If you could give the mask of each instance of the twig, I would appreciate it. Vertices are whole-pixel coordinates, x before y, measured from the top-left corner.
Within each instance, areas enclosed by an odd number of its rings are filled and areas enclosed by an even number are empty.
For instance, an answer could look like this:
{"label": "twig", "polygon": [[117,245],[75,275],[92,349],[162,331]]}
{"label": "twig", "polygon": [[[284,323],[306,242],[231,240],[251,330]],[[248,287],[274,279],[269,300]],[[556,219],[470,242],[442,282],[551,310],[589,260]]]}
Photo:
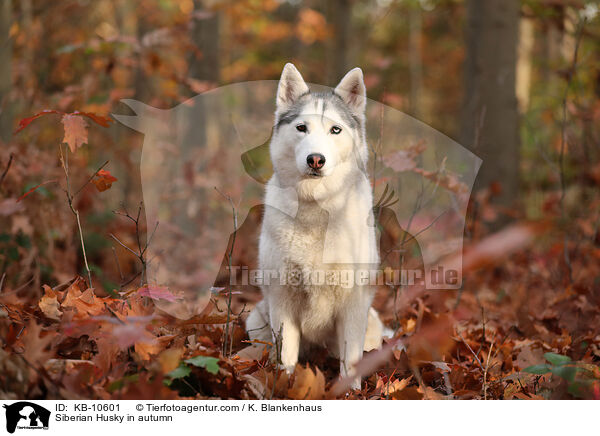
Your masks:
{"label": "twig", "polygon": [[19,292],[24,289],[28,286],[34,281],[35,277],[36,276],[34,276],[25,283],[19,287],[13,290],[8,292],[0,293],[0,297],[11,295]]}
{"label": "twig", "polygon": [[[231,246],[229,252],[227,256],[228,260],[229,271],[233,270],[232,269],[232,258],[236,237],[238,224],[237,217],[237,211],[233,202],[230,196],[223,193],[215,186],[214,189],[222,196],[227,199],[232,209],[234,231],[232,237],[232,241]],[[223,345],[223,355],[225,356],[227,352],[227,343],[229,339],[229,328],[230,320],[232,312],[231,308],[232,298],[232,294],[231,289],[228,296],[227,309],[227,319],[225,329],[225,333]],[[231,343],[232,341],[231,348],[233,343],[233,335],[232,333]]]}
{"label": "twig", "polygon": [[90,288],[94,288],[93,287],[91,275],[91,271],[89,267],[86,252],[83,235],[82,227],[81,225],[79,212],[78,209],[75,213],[80,236],[80,240],[82,248],[84,260],[85,267],[88,274],[89,284]]}
{"label": "twig", "polygon": [[124,278],[120,265],[119,261],[118,256],[114,247],[115,246],[111,246],[112,249],[115,261],[119,274],[121,281],[122,283],[124,279]]}
{"label": "twig", "polygon": [[14,156],[12,152],[9,157],[9,159],[7,165],[5,169],[0,177],[0,186],[1,186],[11,166],[13,159]]}
{"label": "twig", "polygon": [[129,279],[125,282],[123,282],[120,284],[120,288],[122,288],[126,286],[135,280],[141,273],[142,272],[137,272]]}
{"label": "twig", "polygon": [[68,157],[68,153],[63,156],[62,145],[59,143],[60,159],[61,163],[64,171],[66,180],[67,188],[65,192],[67,197],[69,207],[72,212],[76,218],[76,220],[80,236],[80,240],[83,254],[85,267],[88,275],[89,287],[93,288],[91,273],[87,259],[87,256],[84,241],[81,223],[79,213],[74,207],[73,204],[74,197],[71,193],[71,188],[69,174]]}
{"label": "twig", "polygon": [[137,257],[138,255],[138,253],[137,253],[130,248],[119,240],[114,234],[110,233],[110,236],[118,243],[124,248],[131,252],[133,254]]}
{"label": "twig", "polygon": [[457,332],[462,341],[467,347],[471,353],[472,353],[476,360],[481,370],[484,371],[484,368],[479,358],[472,348],[469,345],[463,337],[459,332]]}
{"label": "twig", "polygon": [[[146,252],[160,222],[157,221],[153,231],[145,244],[142,246],[140,233],[140,219],[143,203],[140,203],[137,214],[135,218],[131,215],[129,213],[126,208],[122,205],[124,212],[116,211],[112,211],[117,215],[122,216],[130,220],[135,224],[135,228],[137,247],[137,252],[132,249],[119,240],[115,235],[111,233],[110,236],[118,243],[139,259],[142,268],[140,282],[140,286],[144,285],[145,279],[147,282],[147,268],[148,262],[145,256]],[[128,283],[120,285],[124,286],[132,281],[131,279]]]}
{"label": "twig", "polygon": [[494,344],[493,341],[488,352],[488,355],[486,360],[486,364],[484,372],[484,379],[483,383],[484,395],[484,400],[487,400],[487,375],[489,367],[489,361]]}
{"label": "twig", "polygon": [[88,185],[99,172],[101,170],[109,163],[108,159],[103,165],[99,167],[93,175],[87,180],[85,184],[81,186],[79,190],[72,196],[75,197]]}

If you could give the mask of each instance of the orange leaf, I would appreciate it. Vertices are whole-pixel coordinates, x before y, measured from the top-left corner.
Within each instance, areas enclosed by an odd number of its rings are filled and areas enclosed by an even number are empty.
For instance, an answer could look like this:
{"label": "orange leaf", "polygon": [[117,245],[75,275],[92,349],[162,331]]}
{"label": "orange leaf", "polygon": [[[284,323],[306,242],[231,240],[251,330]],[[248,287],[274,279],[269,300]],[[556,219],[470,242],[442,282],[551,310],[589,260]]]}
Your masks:
{"label": "orange leaf", "polygon": [[325,396],[325,377],[317,367],[315,373],[308,367],[297,366],[295,373],[295,378],[293,386],[289,389],[288,394],[290,398],[298,400],[310,400],[323,399]]}
{"label": "orange leaf", "polygon": [[112,174],[108,171],[102,169],[96,174],[96,178],[93,181],[94,185],[95,185],[99,192],[102,192],[109,189],[112,185],[112,183],[117,181],[118,179],[111,175]]}
{"label": "orange leaf", "polygon": [[178,367],[182,356],[183,356],[184,350],[183,348],[170,348],[165,350],[159,354],[158,358],[161,368],[163,375],[170,372]]}
{"label": "orange leaf", "polygon": [[74,153],[82,145],[88,142],[88,138],[87,123],[82,117],[69,114],[65,114],[62,119],[65,134],[63,142],[69,145],[70,150]]}
{"label": "orange leaf", "polygon": [[102,300],[94,295],[92,289],[87,289],[83,294],[79,288],[79,282],[74,282],[69,288],[61,306],[64,308],[71,308],[75,309],[75,313],[74,318],[79,319],[83,319],[92,316],[98,315],[104,311],[104,304]]}
{"label": "orange leaf", "polygon": [[142,341],[136,342],[134,348],[136,353],[140,356],[142,360],[150,360],[151,356],[159,353],[167,347],[168,343],[175,337],[172,335],[166,335],[150,340],[145,339]]}

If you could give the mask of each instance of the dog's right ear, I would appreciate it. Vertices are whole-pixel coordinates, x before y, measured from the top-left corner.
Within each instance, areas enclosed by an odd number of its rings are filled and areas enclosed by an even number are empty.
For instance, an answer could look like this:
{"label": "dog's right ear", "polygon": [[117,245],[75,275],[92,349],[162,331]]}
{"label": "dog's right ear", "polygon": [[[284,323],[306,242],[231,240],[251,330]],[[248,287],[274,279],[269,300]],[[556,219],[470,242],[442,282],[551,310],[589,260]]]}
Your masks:
{"label": "dog's right ear", "polygon": [[286,110],[302,95],[310,91],[301,75],[294,65],[288,62],[284,67],[278,86],[276,104],[278,113]]}

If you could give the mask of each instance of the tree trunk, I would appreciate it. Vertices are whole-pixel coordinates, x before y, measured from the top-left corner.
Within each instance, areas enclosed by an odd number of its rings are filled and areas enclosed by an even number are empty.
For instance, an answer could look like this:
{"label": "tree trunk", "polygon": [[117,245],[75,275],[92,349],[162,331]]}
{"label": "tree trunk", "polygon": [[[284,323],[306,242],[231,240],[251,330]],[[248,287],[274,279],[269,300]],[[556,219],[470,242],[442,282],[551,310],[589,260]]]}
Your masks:
{"label": "tree trunk", "polygon": [[467,0],[466,46],[467,50],[464,75],[465,82],[462,120],[461,141],[484,160],[479,173],[475,189],[486,188],[497,181],[502,191],[494,198],[497,204],[505,206],[513,205],[518,193],[519,159],[519,129],[516,93],[516,71],[519,18],[519,0]]}
{"label": "tree trunk", "polygon": [[420,118],[422,114],[421,108],[422,86],[422,76],[423,72],[421,39],[422,35],[422,16],[420,4],[409,5],[409,42],[410,92],[409,107],[410,115],[416,118]]}
{"label": "tree trunk", "polygon": [[[191,78],[211,82],[216,86],[220,80],[219,43],[219,11],[214,11],[213,15],[200,18],[196,15],[192,20],[191,40],[195,46],[194,52],[190,57],[189,74]],[[194,12],[205,12],[203,2],[199,0],[194,0]]]}
{"label": "tree trunk", "polygon": [[13,121],[12,105],[10,101],[10,95],[12,84],[11,64],[12,56],[12,41],[9,34],[12,20],[12,4],[11,0],[2,0],[0,7],[0,108],[0,138],[5,144],[12,138]]}
{"label": "tree trunk", "polygon": [[333,33],[329,49],[330,55],[328,56],[329,60],[328,70],[329,76],[329,83],[335,84],[340,80],[349,69],[348,43],[350,39],[352,8],[351,0],[333,0],[328,2],[327,17],[327,21],[332,24],[332,29]]}

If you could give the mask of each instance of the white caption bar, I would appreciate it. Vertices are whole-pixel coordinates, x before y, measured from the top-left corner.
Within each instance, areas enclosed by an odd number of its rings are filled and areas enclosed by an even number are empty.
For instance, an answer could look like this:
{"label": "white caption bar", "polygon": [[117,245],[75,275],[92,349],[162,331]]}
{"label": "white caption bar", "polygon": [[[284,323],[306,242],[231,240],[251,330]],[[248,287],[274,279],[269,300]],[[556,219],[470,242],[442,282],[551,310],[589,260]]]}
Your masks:
{"label": "white caption bar", "polygon": [[20,435],[37,434],[35,430],[44,430],[43,435],[54,434],[83,436],[96,435],[125,434],[132,431],[151,434],[173,432],[184,434],[229,434],[236,432],[244,436],[253,434],[282,436],[310,431],[332,431],[339,435],[384,433],[388,434],[427,434],[460,435],[479,433],[487,435],[527,434],[584,434],[595,428],[593,421],[598,404],[591,401],[429,401],[227,401],[221,400],[175,401],[133,400],[121,401],[0,401],[4,409],[0,425],[10,434]]}

